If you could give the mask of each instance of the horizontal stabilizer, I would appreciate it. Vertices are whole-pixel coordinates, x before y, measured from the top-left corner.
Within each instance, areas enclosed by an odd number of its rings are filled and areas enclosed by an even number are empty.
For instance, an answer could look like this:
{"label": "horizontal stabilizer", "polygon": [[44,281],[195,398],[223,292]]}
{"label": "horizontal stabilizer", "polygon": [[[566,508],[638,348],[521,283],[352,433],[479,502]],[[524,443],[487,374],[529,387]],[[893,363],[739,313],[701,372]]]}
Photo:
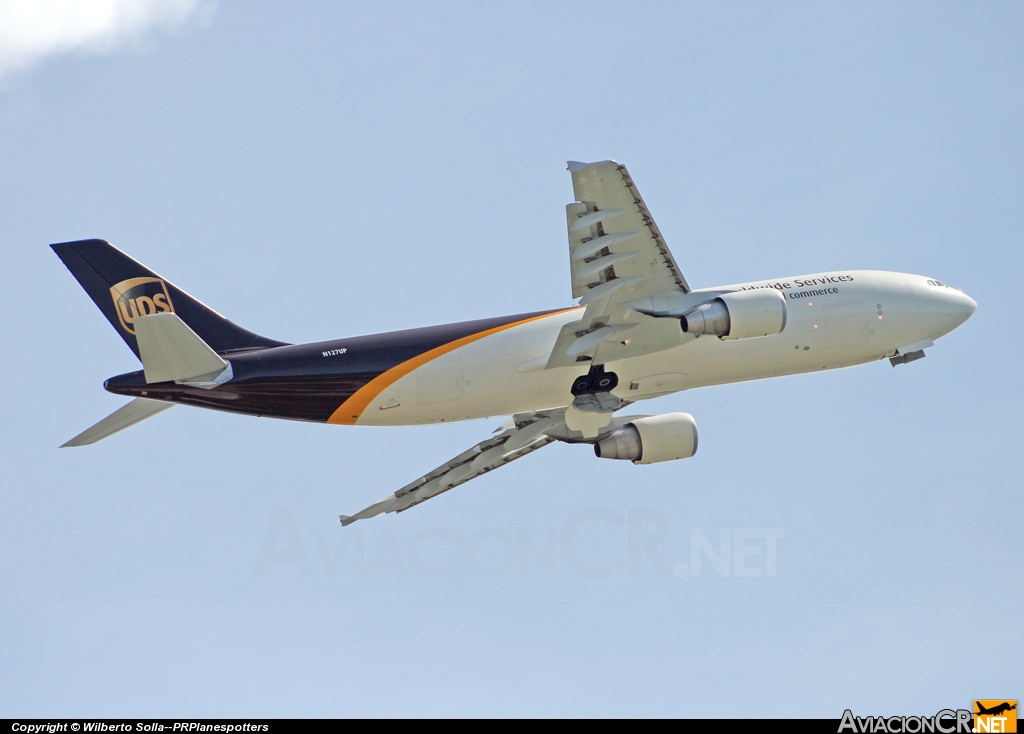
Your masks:
{"label": "horizontal stabilizer", "polygon": [[62,445],[60,448],[82,446],[95,443],[166,410],[175,406],[175,403],[152,400],[144,398],[138,398],[133,400],[99,422]]}
{"label": "horizontal stabilizer", "polygon": [[160,313],[137,318],[134,322],[136,337],[147,383],[188,380],[199,377],[207,377],[211,380],[225,371],[229,364],[224,360],[174,313]]}

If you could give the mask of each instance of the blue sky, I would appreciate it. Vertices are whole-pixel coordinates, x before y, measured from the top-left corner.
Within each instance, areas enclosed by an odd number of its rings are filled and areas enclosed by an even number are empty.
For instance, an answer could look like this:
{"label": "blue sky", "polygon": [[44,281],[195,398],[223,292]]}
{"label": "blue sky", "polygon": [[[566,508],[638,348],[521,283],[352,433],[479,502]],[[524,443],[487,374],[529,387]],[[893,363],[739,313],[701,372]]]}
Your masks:
{"label": "blue sky", "polygon": [[[1019,293],[1023,214],[1024,9],[1014,3],[651,3],[410,4],[121,2],[120,11],[53,30],[45,19],[0,18],[0,212],[3,421],[0,462],[0,715],[220,716],[471,715],[651,716],[926,714],[981,698],[1021,696],[1023,578]],[[292,343],[549,308],[570,303],[563,205],[573,199],[566,159],[625,162],[693,287],[843,268],[920,272],[963,289],[980,303],[977,315],[916,363],[894,369],[887,364],[677,394],[641,407],[644,412],[687,410],[701,428],[701,451],[690,461],[647,467],[597,461],[586,448],[556,445],[413,510],[342,530],[336,522],[480,440],[501,421],[396,429],[326,427],[177,409],[93,447],[58,451],[55,447],[122,404],[101,382],[138,364],[46,244],[103,237],[245,327]]]}

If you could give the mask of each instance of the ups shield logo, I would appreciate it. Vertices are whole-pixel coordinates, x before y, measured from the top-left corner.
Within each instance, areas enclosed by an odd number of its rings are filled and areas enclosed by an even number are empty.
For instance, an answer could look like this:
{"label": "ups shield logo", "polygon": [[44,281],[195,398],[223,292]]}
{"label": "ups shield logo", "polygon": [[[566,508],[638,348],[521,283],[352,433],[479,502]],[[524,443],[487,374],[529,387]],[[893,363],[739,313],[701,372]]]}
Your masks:
{"label": "ups shield logo", "polygon": [[132,324],[136,318],[157,313],[174,313],[174,308],[166,284],[160,279],[148,277],[126,279],[111,287],[110,291],[121,326],[130,334],[135,334]]}

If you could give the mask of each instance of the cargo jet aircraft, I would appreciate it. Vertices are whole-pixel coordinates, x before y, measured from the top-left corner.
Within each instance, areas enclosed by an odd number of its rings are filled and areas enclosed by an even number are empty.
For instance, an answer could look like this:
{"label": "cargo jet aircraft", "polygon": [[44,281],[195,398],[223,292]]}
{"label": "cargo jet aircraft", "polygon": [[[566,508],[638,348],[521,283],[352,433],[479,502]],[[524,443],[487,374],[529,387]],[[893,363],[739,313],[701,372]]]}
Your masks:
{"label": "cargo jet aircraft", "polygon": [[576,201],[566,206],[573,307],[307,344],[290,344],[265,338],[234,324],[106,242],[94,239],[51,246],[139,359],[144,369],[108,378],[103,387],[134,400],[64,445],[77,446],[93,443],[178,404],[259,416],[347,425],[413,425],[511,415],[490,437],[358,513],[340,518],[344,525],[387,512],[400,512],[556,441],[591,444],[597,457],[647,464],[691,457],[698,447],[694,417],[684,413],[617,416],[616,412],[634,402],[693,388],[850,366],[888,358],[894,366],[920,359],[932,342],[967,321],[978,305],[962,292],[928,277],[882,271],[842,270],[694,290],[689,285],[625,167],[611,160],[589,164],[569,162]]}

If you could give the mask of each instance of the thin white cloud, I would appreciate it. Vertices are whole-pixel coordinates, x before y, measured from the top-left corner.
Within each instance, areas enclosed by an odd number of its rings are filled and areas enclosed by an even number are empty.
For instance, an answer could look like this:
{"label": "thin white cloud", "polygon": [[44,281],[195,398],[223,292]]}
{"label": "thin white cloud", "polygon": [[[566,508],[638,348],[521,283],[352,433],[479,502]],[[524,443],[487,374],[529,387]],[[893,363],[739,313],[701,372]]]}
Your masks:
{"label": "thin white cloud", "polygon": [[109,52],[124,44],[137,41],[154,28],[170,29],[177,26],[210,4],[207,0],[0,0],[0,77],[14,71],[25,69],[51,55],[75,51],[99,53]]}

